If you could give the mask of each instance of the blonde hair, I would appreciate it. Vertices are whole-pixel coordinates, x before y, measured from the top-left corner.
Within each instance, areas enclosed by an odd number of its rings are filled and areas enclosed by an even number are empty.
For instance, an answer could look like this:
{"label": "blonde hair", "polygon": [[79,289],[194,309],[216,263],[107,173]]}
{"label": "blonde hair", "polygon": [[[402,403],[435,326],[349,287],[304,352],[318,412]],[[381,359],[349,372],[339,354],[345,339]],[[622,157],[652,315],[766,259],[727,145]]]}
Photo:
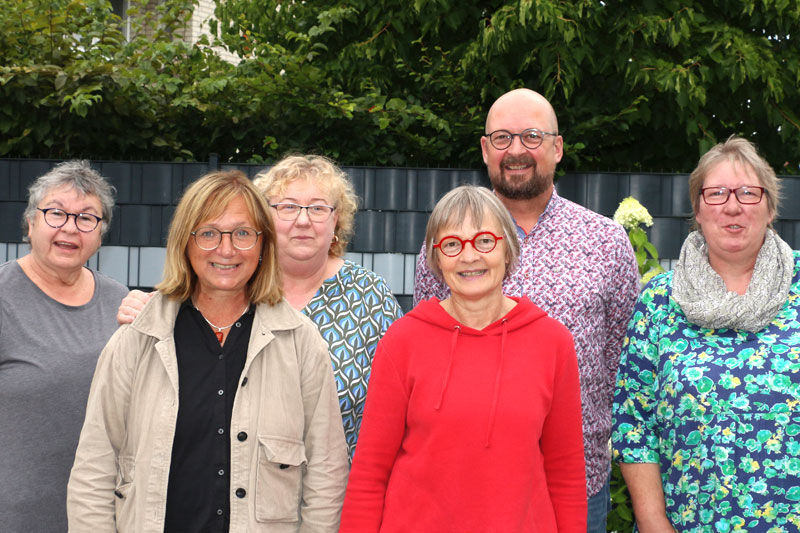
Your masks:
{"label": "blonde hair", "polygon": [[354,231],[354,220],[358,205],[358,200],[349,176],[331,160],[325,157],[316,155],[291,155],[282,159],[267,171],[259,173],[254,181],[255,186],[268,198],[284,195],[290,183],[299,179],[305,179],[319,187],[326,193],[338,216],[334,231],[337,238],[329,247],[329,255],[335,257],[343,256]]}
{"label": "blonde hair", "polygon": [[515,268],[519,255],[519,242],[515,226],[507,209],[492,192],[482,186],[464,185],[451,190],[438,201],[431,214],[428,221],[425,240],[428,267],[440,279],[442,275],[438,257],[433,248],[437,236],[442,229],[460,225],[468,214],[474,225],[478,227],[482,226],[484,214],[488,212],[500,225],[506,244],[506,276]]}
{"label": "blonde hair", "polygon": [[[767,202],[773,218],[777,217],[780,203],[781,184],[769,163],[759,155],[756,146],[746,139],[733,135],[724,142],[718,144],[713,147],[701,157],[696,168],[689,177],[689,192],[693,213],[691,221],[693,230],[699,228],[696,218],[699,207],[701,192],[707,175],[719,164],[723,162],[729,162],[751,168],[757,177],[760,185],[765,189]],[[772,227],[771,220],[768,227]]]}
{"label": "blonde hair", "polygon": [[275,242],[275,230],[264,196],[241,171],[214,171],[201,177],[187,188],[178,204],[170,225],[167,241],[164,280],[155,288],[171,299],[186,300],[193,294],[197,283],[197,276],[191,266],[186,252],[191,234],[201,222],[219,217],[237,196],[243,199],[257,231],[261,231],[261,260],[246,288],[249,302],[277,304],[283,296]]}

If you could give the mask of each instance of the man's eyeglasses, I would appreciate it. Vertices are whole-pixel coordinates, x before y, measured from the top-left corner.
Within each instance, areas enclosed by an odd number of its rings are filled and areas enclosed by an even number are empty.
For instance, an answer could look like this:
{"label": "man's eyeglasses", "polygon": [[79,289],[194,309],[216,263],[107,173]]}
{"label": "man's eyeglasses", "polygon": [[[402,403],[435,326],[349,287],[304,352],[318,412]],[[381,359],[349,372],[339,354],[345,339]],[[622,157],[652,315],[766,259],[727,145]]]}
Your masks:
{"label": "man's eyeglasses", "polygon": [[557,136],[559,133],[547,132],[534,128],[524,130],[520,133],[512,133],[506,130],[498,130],[482,135],[488,137],[490,142],[495,149],[502,150],[508,149],[511,145],[515,136],[518,136],[524,146],[530,149],[538,148],[542,143],[546,135]]}
{"label": "man's eyeglasses", "polygon": [[466,243],[470,243],[476,251],[483,253],[488,253],[495,249],[497,242],[504,238],[501,236],[495,236],[492,232],[486,231],[477,233],[472,239],[462,239],[456,236],[447,236],[443,238],[437,243],[433,245],[433,248],[438,248],[445,256],[452,257],[458,256],[464,249]]}
{"label": "man's eyeglasses", "polygon": [[301,211],[305,209],[310,220],[316,222],[324,222],[328,220],[336,207],[322,204],[315,204],[306,206],[294,203],[286,202],[283,202],[270,205],[275,209],[278,216],[281,220],[290,221],[296,220],[299,216]]}
{"label": "man's eyeglasses", "polygon": [[92,232],[104,218],[88,213],[69,213],[57,208],[36,208],[43,213],[44,220],[51,228],[61,228],[66,224],[70,216],[74,217],[76,227],[80,231],[86,233]]}
{"label": "man's eyeglasses", "polygon": [[709,205],[721,205],[727,203],[732,192],[740,204],[757,204],[761,202],[766,188],[758,186],[743,186],[737,188],[715,187],[701,188],[700,192],[705,203]]}
{"label": "man's eyeglasses", "polygon": [[263,233],[249,227],[240,227],[230,231],[221,231],[213,227],[203,227],[191,233],[194,237],[196,244],[200,249],[208,251],[216,249],[221,243],[222,239],[222,235],[226,234],[230,236],[231,242],[234,248],[243,251],[251,249],[256,245],[259,236]]}

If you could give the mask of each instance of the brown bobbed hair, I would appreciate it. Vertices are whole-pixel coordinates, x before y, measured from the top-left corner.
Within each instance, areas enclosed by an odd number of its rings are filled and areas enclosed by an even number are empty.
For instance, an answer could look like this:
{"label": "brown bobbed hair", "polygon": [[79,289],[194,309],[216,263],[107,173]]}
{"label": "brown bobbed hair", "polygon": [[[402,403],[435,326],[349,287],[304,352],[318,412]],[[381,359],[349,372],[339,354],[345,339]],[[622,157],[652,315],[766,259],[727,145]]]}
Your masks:
{"label": "brown bobbed hair", "polygon": [[277,162],[272,168],[257,175],[254,183],[270,202],[272,198],[282,196],[291,182],[300,179],[308,180],[320,188],[335,208],[334,214],[338,216],[334,231],[338,239],[331,243],[328,256],[337,257],[343,256],[354,231],[354,221],[358,206],[358,199],[349,176],[331,160],[323,156],[315,155],[289,155]]}
{"label": "brown bobbed hair", "polygon": [[438,235],[444,228],[459,227],[468,214],[477,228],[482,225],[485,213],[497,220],[502,230],[506,253],[506,276],[515,268],[519,255],[519,241],[514,223],[507,209],[493,193],[484,187],[469,185],[465,185],[456,188],[444,195],[436,204],[430,216],[427,224],[425,241],[428,267],[437,277],[442,278],[442,273],[439,264],[439,256],[433,246]]}
{"label": "brown bobbed hair", "polygon": [[203,222],[221,216],[234,198],[242,197],[256,228],[260,232],[261,260],[246,288],[249,302],[277,304],[283,296],[275,242],[275,229],[264,197],[245,174],[237,170],[212,172],[201,177],[187,188],[178,204],[170,225],[167,241],[164,280],[155,288],[169,298],[183,301],[191,297],[197,287],[197,277],[188,258],[187,249],[192,232]]}
{"label": "brown bobbed hair", "polygon": [[[689,176],[689,191],[693,214],[691,219],[693,230],[701,229],[695,218],[702,200],[700,194],[707,176],[718,164],[727,161],[743,167],[752,169],[759,181],[759,185],[765,188],[767,202],[773,219],[777,217],[781,198],[781,184],[772,168],[767,161],[760,156],[755,145],[746,139],[733,135],[724,142],[718,144],[713,147],[701,157],[695,170]],[[773,227],[771,219],[768,227]]]}

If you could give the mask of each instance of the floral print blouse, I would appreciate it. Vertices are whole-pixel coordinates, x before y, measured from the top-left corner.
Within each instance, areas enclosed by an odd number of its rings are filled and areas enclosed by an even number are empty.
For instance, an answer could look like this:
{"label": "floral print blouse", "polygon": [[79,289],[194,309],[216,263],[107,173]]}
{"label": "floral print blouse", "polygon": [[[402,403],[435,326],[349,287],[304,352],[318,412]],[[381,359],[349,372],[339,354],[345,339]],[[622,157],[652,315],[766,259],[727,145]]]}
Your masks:
{"label": "floral print blouse", "polygon": [[757,333],[727,329],[706,329],[691,324],[671,297],[672,271],[655,277],[640,294],[624,342],[614,399],[612,444],[614,460],[626,463],[659,463],[668,517],[679,532],[795,532],[800,530],[800,321],[800,252],[795,252],[794,276],[786,304],[770,324]]}

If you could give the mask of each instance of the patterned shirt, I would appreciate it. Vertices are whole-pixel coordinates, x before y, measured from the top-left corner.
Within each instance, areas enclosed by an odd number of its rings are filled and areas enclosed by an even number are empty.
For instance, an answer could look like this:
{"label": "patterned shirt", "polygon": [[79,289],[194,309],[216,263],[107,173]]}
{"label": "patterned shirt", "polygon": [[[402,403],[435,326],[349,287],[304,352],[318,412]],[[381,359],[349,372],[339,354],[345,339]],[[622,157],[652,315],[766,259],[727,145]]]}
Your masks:
{"label": "patterned shirt", "polygon": [[361,422],[373,356],[378,342],[393,321],[402,316],[402,311],[391,291],[383,278],[359,265],[346,260],[336,275],[326,280],[302,311],[316,324],[328,346],[332,362],[349,454],[352,461]]}
{"label": "patterned shirt", "polygon": [[[597,495],[607,478],[610,466],[609,439],[611,428],[611,401],[624,332],[639,290],[638,267],[628,238],[622,227],[609,219],[561,197],[554,191],[547,207],[530,233],[526,234],[519,227],[520,255],[518,267],[504,280],[504,293],[510,296],[527,296],[552,317],[563,323],[573,334],[578,361],[581,384],[584,447],[587,473],[587,495]],[[434,296],[444,300],[449,294],[449,288],[428,269],[424,245],[417,265],[414,303]]]}
{"label": "patterned shirt", "polygon": [[627,463],[658,463],[660,467],[668,517],[679,532],[787,532],[800,530],[800,321],[800,252],[795,252],[795,270],[787,302],[770,324],[755,334],[743,330],[702,328],[689,322],[677,303],[671,297],[673,272],[658,275],[646,286],[638,300],[625,337],[614,401],[613,447],[615,460]]}

